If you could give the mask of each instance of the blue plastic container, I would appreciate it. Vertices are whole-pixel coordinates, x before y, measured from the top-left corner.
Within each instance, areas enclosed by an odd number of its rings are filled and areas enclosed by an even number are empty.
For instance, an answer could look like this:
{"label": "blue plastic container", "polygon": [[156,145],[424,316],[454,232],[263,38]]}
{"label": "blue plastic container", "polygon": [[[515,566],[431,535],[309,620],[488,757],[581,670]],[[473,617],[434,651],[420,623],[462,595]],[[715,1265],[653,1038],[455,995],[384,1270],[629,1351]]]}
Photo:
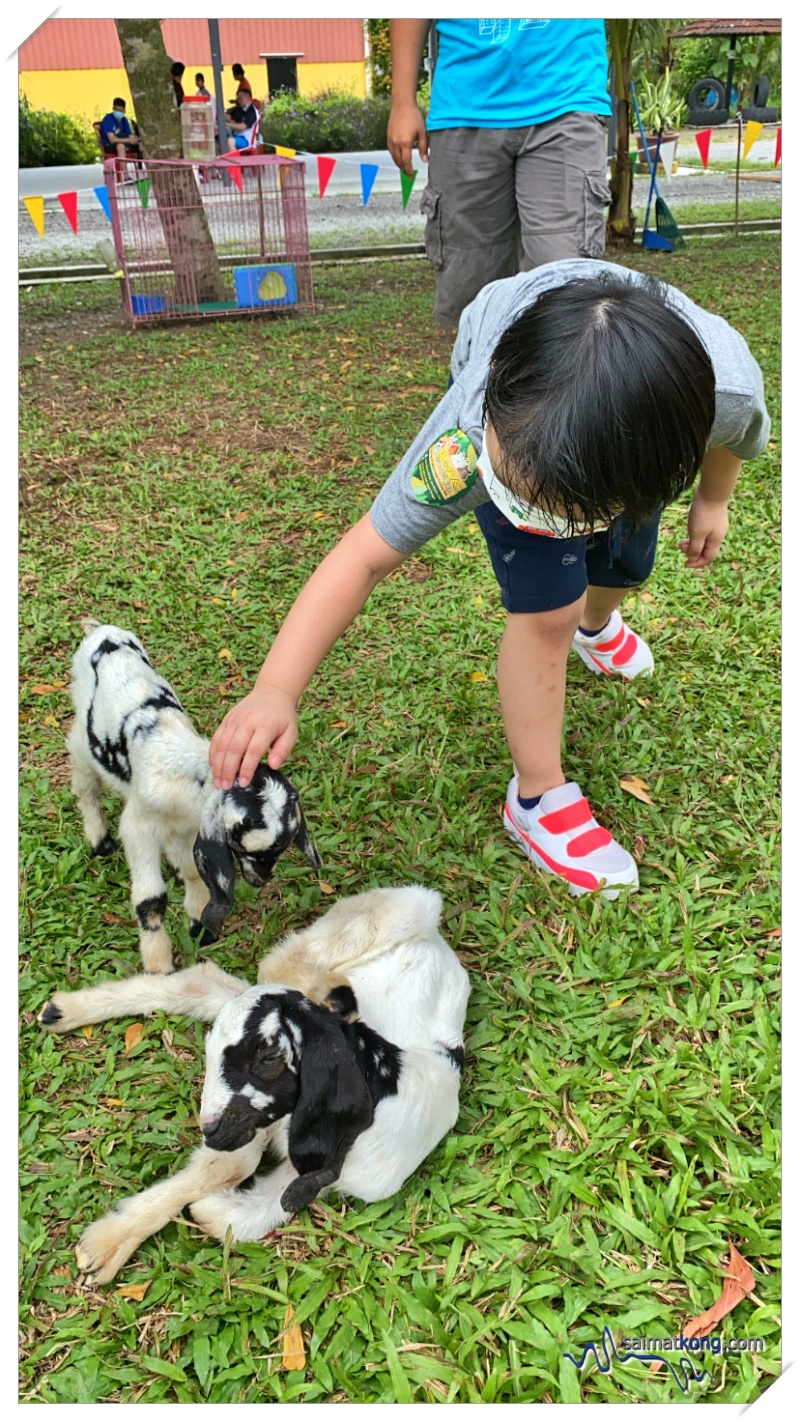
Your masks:
{"label": "blue plastic container", "polygon": [[133,316],[143,316],[159,314],[167,310],[167,302],[164,296],[132,295],[131,300],[132,312]]}
{"label": "blue plastic container", "polygon": [[237,306],[245,308],[276,308],[296,304],[298,300],[296,275],[293,264],[286,263],[233,268]]}

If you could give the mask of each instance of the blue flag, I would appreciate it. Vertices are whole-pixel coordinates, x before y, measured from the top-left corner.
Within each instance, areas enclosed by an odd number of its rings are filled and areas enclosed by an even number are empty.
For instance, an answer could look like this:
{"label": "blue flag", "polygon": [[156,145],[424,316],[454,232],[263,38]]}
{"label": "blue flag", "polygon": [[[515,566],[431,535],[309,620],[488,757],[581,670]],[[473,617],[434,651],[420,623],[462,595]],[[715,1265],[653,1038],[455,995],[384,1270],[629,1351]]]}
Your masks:
{"label": "blue flag", "polygon": [[95,187],[94,191],[109,221],[111,221],[111,217],[109,197],[107,188],[104,184],[103,186]]}
{"label": "blue flag", "polygon": [[372,164],[360,164],[363,201],[365,207],[368,203],[379,169],[379,166]]}

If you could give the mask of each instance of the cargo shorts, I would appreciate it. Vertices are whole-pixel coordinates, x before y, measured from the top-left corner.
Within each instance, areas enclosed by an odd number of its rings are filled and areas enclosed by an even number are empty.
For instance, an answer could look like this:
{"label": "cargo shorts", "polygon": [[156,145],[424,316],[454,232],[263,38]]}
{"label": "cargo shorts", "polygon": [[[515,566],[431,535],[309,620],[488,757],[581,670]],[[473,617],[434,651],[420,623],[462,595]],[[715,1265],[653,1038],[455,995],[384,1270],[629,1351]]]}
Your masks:
{"label": "cargo shorts", "polygon": [[607,179],[607,127],[603,117],[589,113],[571,112],[542,124],[512,129],[451,128],[429,132],[428,182],[421,198],[421,212],[426,216],[425,247],[436,276],[435,319],[443,325],[456,325],[463,310],[486,284],[552,261],[578,257],[601,258],[605,245],[606,206],[611,199]]}

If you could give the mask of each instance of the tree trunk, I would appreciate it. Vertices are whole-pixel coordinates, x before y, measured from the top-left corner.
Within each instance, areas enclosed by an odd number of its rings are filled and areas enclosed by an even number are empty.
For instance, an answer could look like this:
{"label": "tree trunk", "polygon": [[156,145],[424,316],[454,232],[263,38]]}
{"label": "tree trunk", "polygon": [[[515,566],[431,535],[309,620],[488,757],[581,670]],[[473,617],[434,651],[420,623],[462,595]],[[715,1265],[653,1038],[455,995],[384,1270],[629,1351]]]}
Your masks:
{"label": "tree trunk", "polygon": [[[148,171],[176,282],[176,296],[179,304],[193,306],[202,302],[223,301],[225,295],[219,263],[193,170],[187,166],[184,170],[153,167]],[[115,22],[141,135],[143,157],[158,160],[182,160],[182,128],[159,20],[128,19]]]}
{"label": "tree trunk", "polygon": [[609,20],[608,24],[615,78],[616,156],[612,163],[611,190],[612,195],[607,225],[607,244],[609,248],[633,246],[635,223],[632,209],[633,175],[630,157],[630,90],[631,60],[637,20]]}

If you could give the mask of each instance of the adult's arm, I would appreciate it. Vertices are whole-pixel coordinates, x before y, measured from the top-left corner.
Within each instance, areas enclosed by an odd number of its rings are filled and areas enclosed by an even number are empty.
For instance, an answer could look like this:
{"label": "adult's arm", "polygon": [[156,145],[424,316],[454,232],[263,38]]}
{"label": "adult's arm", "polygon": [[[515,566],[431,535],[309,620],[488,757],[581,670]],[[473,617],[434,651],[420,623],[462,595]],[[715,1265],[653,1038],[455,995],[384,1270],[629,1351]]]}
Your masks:
{"label": "adult's arm", "polygon": [[230,789],[237,775],[241,786],[248,785],[261,758],[269,751],[268,764],[276,770],[288,756],[297,738],[297,705],[301,695],[323,658],[358,614],[374,587],[389,573],[401,565],[407,555],[394,549],[377,533],[368,514],[349,530],[313,573],[290,610],[261,669],[253,690],[225,716],[211,742],[209,760],[216,787]]}
{"label": "adult's arm", "polygon": [[387,142],[390,153],[397,166],[409,176],[413,175],[412,153],[415,141],[422,161],[428,161],[428,146],[425,118],[417,103],[416,97],[418,73],[425,40],[431,21],[427,19],[403,19],[390,21],[391,62],[392,66],[392,104],[388,124]]}

